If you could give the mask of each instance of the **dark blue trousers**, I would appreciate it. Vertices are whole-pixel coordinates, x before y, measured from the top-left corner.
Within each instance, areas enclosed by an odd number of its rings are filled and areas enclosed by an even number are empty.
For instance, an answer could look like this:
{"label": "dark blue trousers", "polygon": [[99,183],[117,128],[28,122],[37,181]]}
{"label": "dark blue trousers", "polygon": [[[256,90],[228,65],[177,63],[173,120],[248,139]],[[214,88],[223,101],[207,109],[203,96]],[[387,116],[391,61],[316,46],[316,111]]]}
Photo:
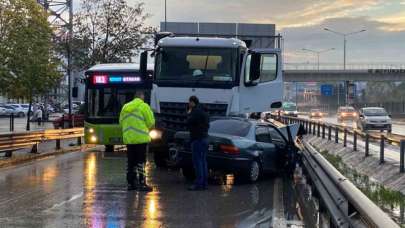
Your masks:
{"label": "dark blue trousers", "polygon": [[192,158],[196,176],[195,185],[201,187],[206,187],[208,184],[208,175],[207,158],[208,146],[208,142],[207,138],[202,138],[204,139],[199,139],[191,141],[192,154]]}

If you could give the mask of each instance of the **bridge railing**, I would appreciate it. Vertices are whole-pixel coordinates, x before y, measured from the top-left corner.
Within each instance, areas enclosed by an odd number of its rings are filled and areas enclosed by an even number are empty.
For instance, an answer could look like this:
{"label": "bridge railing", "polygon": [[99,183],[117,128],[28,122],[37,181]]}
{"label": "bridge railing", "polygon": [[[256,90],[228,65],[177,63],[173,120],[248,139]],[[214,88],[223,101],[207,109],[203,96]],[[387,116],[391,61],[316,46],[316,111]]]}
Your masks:
{"label": "bridge railing", "polygon": [[[348,63],[350,64],[346,64],[346,69],[349,70],[358,70],[379,69],[405,69],[405,63]],[[284,63],[284,70],[318,70],[318,65],[315,63],[290,63],[286,62],[288,63]],[[335,63],[323,63],[319,65],[319,69],[322,70],[340,70],[344,69],[343,64]]]}

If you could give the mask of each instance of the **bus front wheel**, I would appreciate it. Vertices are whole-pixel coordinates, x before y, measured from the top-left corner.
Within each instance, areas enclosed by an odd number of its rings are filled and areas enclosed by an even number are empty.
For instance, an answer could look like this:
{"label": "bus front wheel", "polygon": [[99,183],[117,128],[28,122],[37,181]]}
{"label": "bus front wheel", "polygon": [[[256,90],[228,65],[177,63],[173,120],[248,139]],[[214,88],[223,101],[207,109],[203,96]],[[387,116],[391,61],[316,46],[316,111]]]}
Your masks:
{"label": "bus front wheel", "polygon": [[110,153],[114,152],[114,145],[105,145],[105,152]]}

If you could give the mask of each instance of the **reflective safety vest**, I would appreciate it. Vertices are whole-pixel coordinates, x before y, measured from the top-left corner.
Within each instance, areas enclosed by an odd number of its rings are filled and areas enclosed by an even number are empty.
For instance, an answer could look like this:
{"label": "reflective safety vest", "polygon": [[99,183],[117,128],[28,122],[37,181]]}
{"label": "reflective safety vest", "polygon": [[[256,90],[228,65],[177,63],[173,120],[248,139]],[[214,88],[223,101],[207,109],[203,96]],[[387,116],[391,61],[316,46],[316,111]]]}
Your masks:
{"label": "reflective safety vest", "polygon": [[124,105],[121,111],[119,121],[122,131],[123,140],[124,144],[139,144],[148,143],[152,140],[149,135],[149,131],[154,127],[155,121],[153,113],[149,105],[140,99],[137,98]]}

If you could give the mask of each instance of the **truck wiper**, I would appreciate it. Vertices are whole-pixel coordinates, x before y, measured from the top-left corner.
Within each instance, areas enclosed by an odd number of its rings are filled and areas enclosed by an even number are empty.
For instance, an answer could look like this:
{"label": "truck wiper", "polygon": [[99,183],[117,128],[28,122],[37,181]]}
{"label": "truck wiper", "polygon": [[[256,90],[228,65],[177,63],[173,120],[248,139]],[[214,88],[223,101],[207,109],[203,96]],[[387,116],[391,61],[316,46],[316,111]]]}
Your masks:
{"label": "truck wiper", "polygon": [[206,57],[205,64],[202,76],[200,77],[202,78],[197,79],[194,84],[193,87],[196,87],[199,83],[200,82],[206,77],[207,66],[208,64],[209,52],[208,52]]}

